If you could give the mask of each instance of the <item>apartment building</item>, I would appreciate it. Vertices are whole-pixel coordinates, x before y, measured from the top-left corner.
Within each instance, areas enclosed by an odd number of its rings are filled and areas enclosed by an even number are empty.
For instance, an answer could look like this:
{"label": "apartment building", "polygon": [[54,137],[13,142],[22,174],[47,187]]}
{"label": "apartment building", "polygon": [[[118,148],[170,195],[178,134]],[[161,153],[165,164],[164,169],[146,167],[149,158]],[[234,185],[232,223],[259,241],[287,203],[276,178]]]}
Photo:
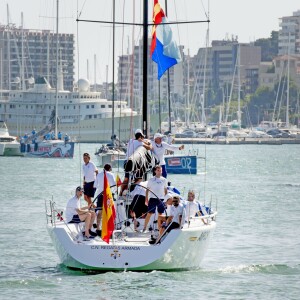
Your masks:
{"label": "apartment building", "polygon": [[[3,89],[13,90],[22,88],[23,83],[28,87],[32,82],[32,78],[36,78],[40,76],[46,77],[53,88],[56,86],[56,55],[57,35],[49,30],[39,30],[25,29],[11,25],[0,25],[0,50],[2,59],[1,72],[2,76],[1,80]],[[74,43],[74,34],[58,34],[59,60],[63,68],[64,78],[64,86],[66,90],[72,90],[74,78],[74,52],[75,48]]]}
{"label": "apartment building", "polygon": [[300,10],[299,10],[295,12],[294,12],[292,16],[288,16],[280,18],[280,19],[279,28],[280,26],[278,41],[278,55],[296,54],[300,54]]}
{"label": "apartment building", "polygon": [[[141,112],[143,83],[143,49],[142,40],[140,40],[139,44],[134,47],[132,54],[126,54],[118,57],[118,90],[120,98],[126,100],[133,109]],[[168,97],[168,86],[170,85],[171,98],[182,97],[184,87],[182,82],[183,74],[182,76],[183,68],[181,64],[169,69],[169,81],[168,83],[167,71],[162,77],[160,81],[157,80],[157,65],[149,58],[150,56],[148,52],[148,99],[151,113],[155,113],[158,107],[157,102],[160,97],[160,99],[162,104],[161,109],[167,108],[166,102]],[[149,39],[147,44],[151,45],[151,39]]]}

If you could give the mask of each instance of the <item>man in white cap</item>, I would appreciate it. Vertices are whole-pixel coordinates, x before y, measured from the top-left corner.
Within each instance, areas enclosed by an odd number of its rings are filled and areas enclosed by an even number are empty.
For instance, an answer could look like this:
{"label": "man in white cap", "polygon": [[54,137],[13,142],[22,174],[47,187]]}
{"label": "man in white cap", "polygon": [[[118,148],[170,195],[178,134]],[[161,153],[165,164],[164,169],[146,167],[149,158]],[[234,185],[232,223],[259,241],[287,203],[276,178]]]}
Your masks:
{"label": "man in white cap", "polygon": [[179,149],[180,150],[184,149],[184,145],[179,146],[175,145],[171,145],[167,143],[162,141],[163,135],[159,133],[155,133],[154,138],[153,142],[152,140],[151,142],[154,154],[157,156],[160,162],[160,164],[162,168],[162,176],[166,178],[167,178],[167,173],[165,164],[166,164],[164,156],[165,156],[165,150],[175,150]]}
{"label": "man in white cap", "polygon": [[128,159],[140,145],[141,146],[145,147],[148,151],[152,149],[152,146],[149,140],[146,140],[144,139],[145,137],[141,129],[136,129],[135,134],[135,139],[130,139],[127,146],[126,159]]}

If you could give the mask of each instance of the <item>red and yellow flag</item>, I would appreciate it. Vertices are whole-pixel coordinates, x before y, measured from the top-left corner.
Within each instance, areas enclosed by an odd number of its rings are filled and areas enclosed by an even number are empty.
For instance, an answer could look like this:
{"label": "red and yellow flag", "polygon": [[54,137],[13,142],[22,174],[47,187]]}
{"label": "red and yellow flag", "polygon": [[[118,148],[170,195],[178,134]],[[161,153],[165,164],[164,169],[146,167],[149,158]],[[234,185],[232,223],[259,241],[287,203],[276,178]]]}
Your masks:
{"label": "red and yellow flag", "polygon": [[109,244],[109,240],[114,230],[114,223],[116,216],[114,202],[110,188],[110,186],[107,179],[106,172],[104,172],[104,182],[103,197],[102,218],[102,229],[101,238],[106,242]]}
{"label": "red and yellow flag", "polygon": [[118,174],[117,173],[116,180],[116,184],[118,188],[121,184],[122,186],[122,182]]}

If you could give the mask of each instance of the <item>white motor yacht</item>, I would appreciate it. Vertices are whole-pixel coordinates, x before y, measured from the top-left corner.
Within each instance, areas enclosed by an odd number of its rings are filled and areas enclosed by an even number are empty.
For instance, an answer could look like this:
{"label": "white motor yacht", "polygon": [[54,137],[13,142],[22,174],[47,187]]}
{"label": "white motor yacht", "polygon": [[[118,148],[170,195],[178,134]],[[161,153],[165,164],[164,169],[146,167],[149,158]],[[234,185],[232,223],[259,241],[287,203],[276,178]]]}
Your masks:
{"label": "white motor yacht", "polygon": [[4,121],[0,121],[0,156],[21,156],[20,148],[20,144],[17,140],[17,137],[9,135],[8,129]]}

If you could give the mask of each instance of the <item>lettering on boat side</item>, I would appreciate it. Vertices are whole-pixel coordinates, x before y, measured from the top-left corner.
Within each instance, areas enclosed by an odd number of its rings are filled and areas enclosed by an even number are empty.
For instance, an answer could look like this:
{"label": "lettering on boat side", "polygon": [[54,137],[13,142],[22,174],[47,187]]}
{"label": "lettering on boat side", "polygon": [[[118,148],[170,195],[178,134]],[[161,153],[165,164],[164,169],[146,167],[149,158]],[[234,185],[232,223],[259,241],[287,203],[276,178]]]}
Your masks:
{"label": "lettering on boat side", "polygon": [[92,244],[91,249],[95,249],[97,250],[101,249],[106,250],[127,250],[140,251],[140,247],[136,246],[101,246],[93,245]]}
{"label": "lettering on boat side", "polygon": [[189,241],[203,241],[207,239],[209,235],[209,232],[202,232],[200,236],[198,237],[191,237],[190,236]]}
{"label": "lettering on boat side", "polygon": [[[43,146],[44,147],[39,147],[39,149],[38,150],[42,152],[49,152],[51,149],[51,147]],[[30,152],[35,152],[33,150]]]}

